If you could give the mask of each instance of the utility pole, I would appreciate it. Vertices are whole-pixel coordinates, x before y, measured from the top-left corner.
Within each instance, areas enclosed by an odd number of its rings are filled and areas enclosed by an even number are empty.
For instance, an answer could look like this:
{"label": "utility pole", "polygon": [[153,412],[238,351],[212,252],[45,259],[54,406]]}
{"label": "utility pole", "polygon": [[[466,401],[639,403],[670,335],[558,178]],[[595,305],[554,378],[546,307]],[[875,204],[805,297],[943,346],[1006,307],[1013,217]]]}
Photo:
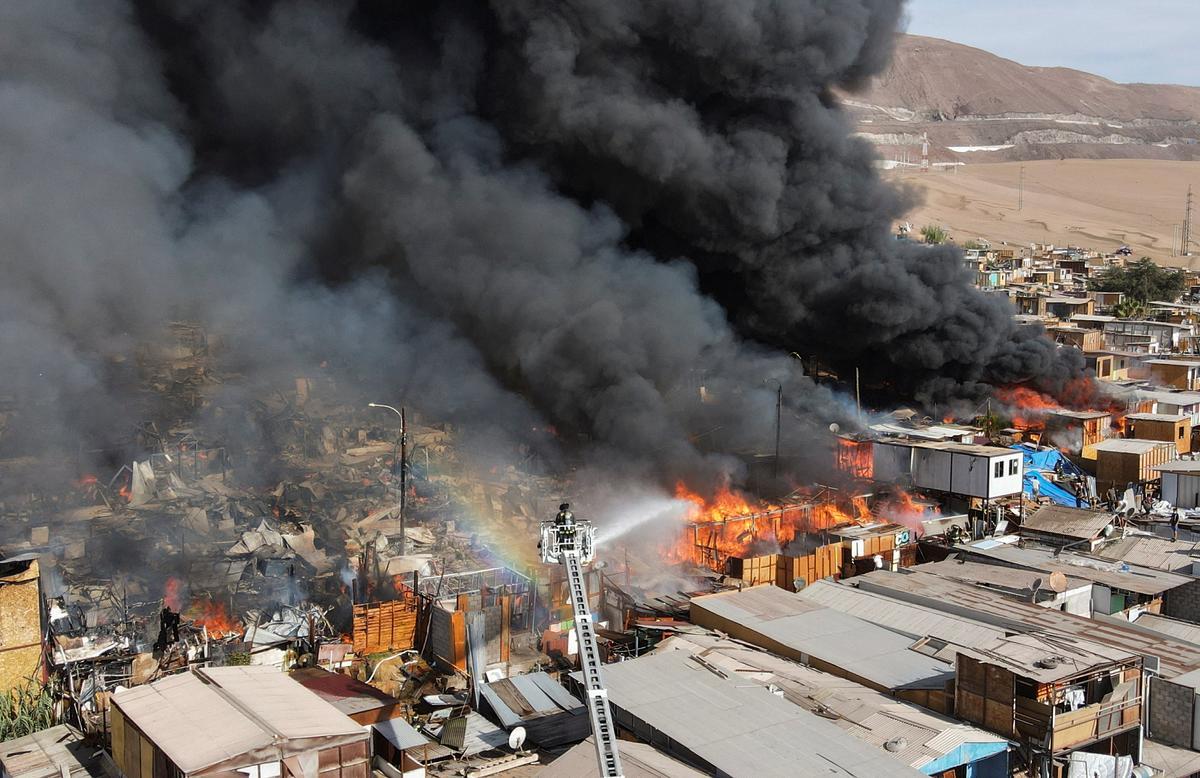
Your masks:
{"label": "utility pole", "polygon": [[399,517],[400,531],[399,552],[402,557],[406,554],[406,488],[408,467],[407,462],[407,444],[406,409],[402,406],[401,411],[400,446],[400,513]]}
{"label": "utility pole", "polygon": [[777,388],[775,438],[774,478],[777,480],[779,476],[780,458],[781,425],[782,403],[782,384],[780,381]]}
{"label": "utility pole", "polygon": [[1193,205],[1193,196],[1191,184],[1189,185],[1186,198],[1185,218],[1182,226],[1181,245],[1181,256],[1190,256],[1190,248],[1191,242],[1190,227]]}
{"label": "utility pole", "polygon": [[1020,212],[1023,208],[1023,193],[1024,171],[1024,166],[1022,165],[1019,169],[1018,198],[1017,212]]}
{"label": "utility pole", "polygon": [[860,380],[859,368],[856,365],[855,370],[855,386],[856,406],[857,416],[860,424],[862,420]]}

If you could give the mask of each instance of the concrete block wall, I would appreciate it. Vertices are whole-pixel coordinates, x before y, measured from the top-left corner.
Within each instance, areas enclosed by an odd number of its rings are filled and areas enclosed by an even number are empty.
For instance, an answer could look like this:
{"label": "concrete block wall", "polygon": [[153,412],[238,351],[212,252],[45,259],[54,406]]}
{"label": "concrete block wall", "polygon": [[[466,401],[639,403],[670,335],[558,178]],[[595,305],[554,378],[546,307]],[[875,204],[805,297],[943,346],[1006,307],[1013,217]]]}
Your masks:
{"label": "concrete block wall", "polygon": [[1174,684],[1161,678],[1153,677],[1151,681],[1150,694],[1149,731],[1148,736],[1158,741],[1183,748],[1191,749],[1194,708],[1196,693],[1194,689]]}
{"label": "concrete block wall", "polygon": [[1200,579],[1196,579],[1183,586],[1165,592],[1163,600],[1163,613],[1171,617],[1200,623]]}

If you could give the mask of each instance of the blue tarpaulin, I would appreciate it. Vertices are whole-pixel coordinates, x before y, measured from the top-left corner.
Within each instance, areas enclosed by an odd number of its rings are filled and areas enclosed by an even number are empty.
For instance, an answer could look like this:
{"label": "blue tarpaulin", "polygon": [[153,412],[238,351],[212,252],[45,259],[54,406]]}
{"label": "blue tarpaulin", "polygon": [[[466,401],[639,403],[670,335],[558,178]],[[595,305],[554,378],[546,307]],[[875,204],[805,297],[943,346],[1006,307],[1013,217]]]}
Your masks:
{"label": "blue tarpaulin", "polygon": [[1057,464],[1061,463],[1062,471],[1068,475],[1084,475],[1082,470],[1054,448],[1048,448],[1037,450],[1026,444],[1015,444],[1010,448],[1020,451],[1023,457],[1024,475],[1023,492],[1031,499],[1034,495],[1034,482],[1038,485],[1038,494],[1049,499],[1056,504],[1071,507],[1077,507],[1077,499],[1074,493],[1055,484],[1053,480],[1045,476],[1044,473],[1053,473]]}

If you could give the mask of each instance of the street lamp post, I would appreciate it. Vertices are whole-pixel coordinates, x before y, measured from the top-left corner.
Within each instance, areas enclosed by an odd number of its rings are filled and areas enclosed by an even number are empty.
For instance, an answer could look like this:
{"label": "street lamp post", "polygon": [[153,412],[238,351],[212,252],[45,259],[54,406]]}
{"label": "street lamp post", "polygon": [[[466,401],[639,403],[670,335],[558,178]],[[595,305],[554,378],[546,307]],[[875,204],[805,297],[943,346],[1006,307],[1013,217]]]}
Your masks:
{"label": "street lamp post", "polygon": [[[406,408],[398,409],[387,404],[369,403],[368,407],[390,410],[400,418],[400,434],[398,442],[399,452],[400,476],[399,502],[398,506],[399,516],[399,554],[403,557],[406,553],[406,497],[407,461]],[[394,448],[393,462],[397,461],[396,453]]]}

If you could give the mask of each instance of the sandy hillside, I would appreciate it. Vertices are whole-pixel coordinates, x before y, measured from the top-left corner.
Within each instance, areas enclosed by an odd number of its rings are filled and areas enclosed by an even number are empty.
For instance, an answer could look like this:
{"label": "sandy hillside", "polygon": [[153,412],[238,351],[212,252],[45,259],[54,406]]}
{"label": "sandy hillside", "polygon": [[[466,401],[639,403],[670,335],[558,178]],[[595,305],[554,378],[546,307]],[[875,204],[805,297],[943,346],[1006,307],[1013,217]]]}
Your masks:
{"label": "sandy hillside", "polygon": [[[1070,244],[1111,250],[1123,243],[1130,245],[1137,255],[1147,255],[1166,265],[1186,265],[1200,270],[1200,256],[1171,257],[1174,232],[1184,219],[1186,189],[1191,184],[1197,197],[1193,218],[1193,254],[1200,253],[1200,162],[1152,160],[1061,160],[978,164],[924,174],[910,170],[885,172],[885,180],[914,187],[925,201],[906,216],[916,230],[928,223],[942,224],[959,243],[981,235],[994,242]],[[1024,166],[1024,207],[1017,212],[1019,169]]]}
{"label": "sandy hillside", "polygon": [[841,95],[845,106],[856,121],[859,135],[877,145],[884,160],[918,161],[923,135],[928,134],[930,159],[935,162],[991,163],[1018,160],[1135,158],[1171,160],[1200,160],[1200,87],[1154,84],[1119,84],[1089,73],[1063,68],[1029,67],[968,46],[928,37],[901,35],[890,68],[859,91]]}

